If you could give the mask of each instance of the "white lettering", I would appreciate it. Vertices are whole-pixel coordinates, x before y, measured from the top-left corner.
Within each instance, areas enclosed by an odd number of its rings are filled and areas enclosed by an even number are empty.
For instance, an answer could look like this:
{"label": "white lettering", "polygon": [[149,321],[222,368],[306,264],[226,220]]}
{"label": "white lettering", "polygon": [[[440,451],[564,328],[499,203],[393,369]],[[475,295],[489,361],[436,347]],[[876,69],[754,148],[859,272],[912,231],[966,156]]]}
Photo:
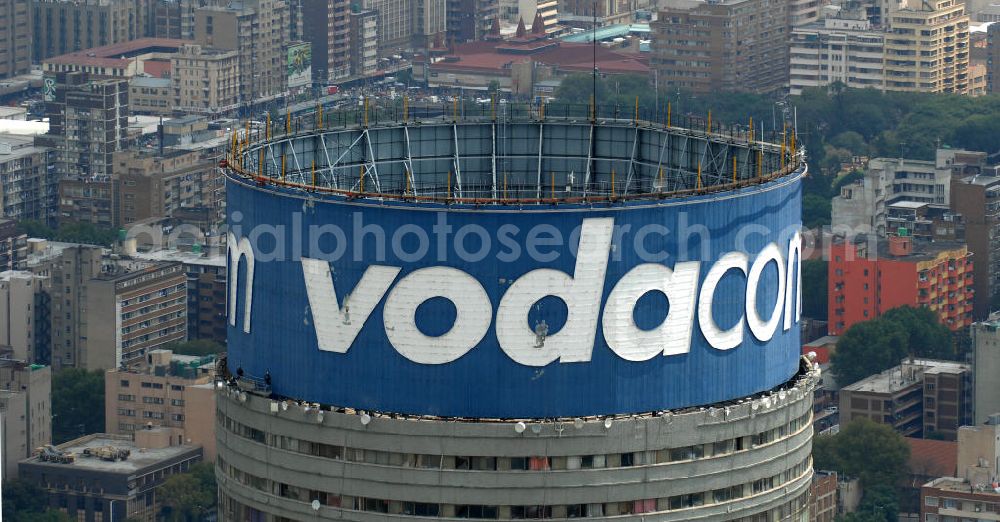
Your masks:
{"label": "white lettering", "polygon": [[[675,265],[673,270],[662,265],[650,263],[639,265],[628,272],[614,287],[608,298],[602,319],[604,337],[611,349],[623,359],[631,361],[644,361],[661,354],[665,356],[687,353],[690,348],[693,325],[696,293],[700,266],[699,262],[682,262]],[[663,322],[657,327],[648,331],[640,329],[635,323],[633,313],[638,299],[650,291],[660,291],[668,298],[669,312]]]}
{"label": "white lettering", "polygon": [[[801,266],[802,244],[802,237],[797,230],[789,242],[787,254],[787,271],[786,269],[787,282],[785,288],[785,302],[784,329],[786,331],[792,327],[792,309],[793,304],[792,293],[794,287],[796,295],[794,322],[798,323],[801,317],[802,281]],[[797,280],[793,281],[794,276]]]}
{"label": "white lettering", "polygon": [[229,324],[236,327],[238,277],[240,260],[245,259],[246,267],[244,285],[243,330],[246,334],[251,332],[251,318],[253,295],[255,260],[254,253],[249,239],[245,236],[237,241],[233,233],[227,233],[228,280],[229,299],[228,306]]}
{"label": "white lettering", "polygon": [[699,323],[703,335],[708,343],[713,347],[720,350],[728,350],[739,346],[743,341],[744,330],[742,317],[728,330],[722,331],[715,321],[712,308],[717,286],[725,274],[732,269],[740,270],[745,277],[747,272],[748,256],[743,252],[729,252],[718,259],[709,271],[705,278],[699,295],[698,312]]}
{"label": "white lettering", "polygon": [[[786,279],[785,274],[785,265],[779,249],[775,243],[770,243],[760,252],[751,267],[748,275],[745,302],[745,308],[748,328],[757,340],[764,342],[769,341],[773,336],[780,322],[784,307]],[[757,294],[762,274],[767,265],[773,261],[778,271],[777,280],[777,286],[775,290],[776,301],[770,317],[766,322],[761,318],[757,305]]]}
{"label": "white lettering", "polygon": [[381,300],[401,269],[397,267],[373,265],[367,268],[352,292],[344,297],[343,308],[338,303],[332,272],[328,262],[304,257],[301,261],[307,294],[318,343],[319,350],[341,353],[346,353],[376,306]]}
{"label": "white lettering", "polygon": [[[539,269],[528,272],[515,281],[504,294],[497,311],[496,326],[497,339],[504,352],[515,361],[528,366],[544,366],[558,359],[562,362],[585,362],[591,360],[612,236],[613,218],[584,219],[573,277],[561,271],[549,269]],[[568,312],[565,324],[558,332],[540,339],[533,325],[528,324],[528,310],[539,300],[550,295],[561,298],[566,304]]]}
{"label": "white lettering", "polygon": [[[492,304],[482,285],[467,273],[451,267],[432,267],[417,270],[407,275],[394,286],[386,299],[383,311],[383,320],[386,334],[391,344],[401,355],[414,362],[422,364],[444,364],[458,359],[477,345],[488,332],[492,318]],[[442,335],[434,337],[426,335],[418,329],[415,320],[416,309],[420,304],[434,297],[445,297],[456,307],[456,318],[449,331]]]}

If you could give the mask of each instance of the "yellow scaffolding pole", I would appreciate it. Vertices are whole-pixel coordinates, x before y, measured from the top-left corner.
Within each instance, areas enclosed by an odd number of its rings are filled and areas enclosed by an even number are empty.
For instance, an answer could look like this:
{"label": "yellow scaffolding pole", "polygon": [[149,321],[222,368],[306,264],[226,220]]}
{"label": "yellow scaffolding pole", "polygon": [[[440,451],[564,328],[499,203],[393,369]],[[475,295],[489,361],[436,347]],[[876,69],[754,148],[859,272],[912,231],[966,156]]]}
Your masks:
{"label": "yellow scaffolding pole", "polygon": [[312,185],[315,189],[317,183],[316,166],[315,160],[312,160],[311,174],[312,180]]}
{"label": "yellow scaffolding pole", "polygon": [[323,108],[322,104],[317,104],[318,125],[317,126],[318,130],[323,128]]}
{"label": "yellow scaffolding pole", "polygon": [[667,127],[671,127],[671,113],[672,107],[670,102],[668,102],[667,111],[667,124],[666,122]]}
{"label": "yellow scaffolding pole", "polygon": [[758,151],[758,155],[757,168],[758,178],[762,178],[763,176],[763,152],[759,150]]}
{"label": "yellow scaffolding pole", "polygon": [[614,169],[612,169],[611,172],[611,188],[610,195],[611,193],[611,198],[614,198],[616,194],[615,187],[615,176],[616,174]]}
{"label": "yellow scaffolding pole", "polygon": [[702,187],[702,165],[700,161],[699,161],[697,166],[697,170],[696,189],[700,190]]}
{"label": "yellow scaffolding pole", "polygon": [[451,179],[452,173],[450,169],[448,172],[447,182],[447,186],[446,199],[450,200],[451,198]]}
{"label": "yellow scaffolding pole", "polygon": [[735,154],[733,156],[733,162],[732,179],[734,183],[737,182],[737,158]]}
{"label": "yellow scaffolding pole", "polygon": [[282,181],[285,181],[286,177],[286,156],[282,153],[281,160],[281,177]]}
{"label": "yellow scaffolding pole", "polygon": [[362,165],[360,168],[359,190],[363,195],[364,191],[365,167]]}
{"label": "yellow scaffolding pole", "polygon": [[286,135],[291,133],[291,124],[290,111],[289,109],[286,113]]}
{"label": "yellow scaffolding pole", "polygon": [[269,140],[271,136],[271,117],[269,112],[266,116],[266,125],[265,138]]}
{"label": "yellow scaffolding pole", "polygon": [[754,139],[754,131],[753,120],[752,115],[749,119],[749,137],[748,141],[749,143],[753,143]]}
{"label": "yellow scaffolding pole", "polygon": [[638,123],[639,114],[639,110],[638,103],[639,98],[637,95],[635,98],[635,103],[634,118],[633,123],[636,124]]}
{"label": "yellow scaffolding pole", "polygon": [[367,96],[365,96],[364,98],[363,111],[364,109],[363,122],[364,127],[368,127],[368,116],[369,100]]}

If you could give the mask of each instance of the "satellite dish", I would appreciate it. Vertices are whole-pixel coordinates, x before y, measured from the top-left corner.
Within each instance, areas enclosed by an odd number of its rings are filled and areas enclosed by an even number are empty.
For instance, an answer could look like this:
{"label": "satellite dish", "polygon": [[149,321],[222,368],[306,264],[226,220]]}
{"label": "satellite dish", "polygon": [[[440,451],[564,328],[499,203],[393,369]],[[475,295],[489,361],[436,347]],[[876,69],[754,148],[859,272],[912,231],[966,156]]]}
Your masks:
{"label": "satellite dish", "polygon": [[281,410],[283,411],[287,411],[289,406],[287,401],[285,401],[281,403]]}
{"label": "satellite dish", "polygon": [[320,508],[321,504],[320,504],[319,500],[314,500],[311,502],[311,506],[314,511],[318,511]]}
{"label": "satellite dish", "polygon": [[610,418],[606,418],[603,424],[605,428],[606,429],[610,429],[613,423],[613,420]]}
{"label": "satellite dish", "polygon": [[575,418],[573,422],[575,430],[576,429],[581,429],[584,427],[584,423],[583,419],[577,418]]}
{"label": "satellite dish", "polygon": [[526,426],[524,422],[517,422],[514,426],[514,428],[515,432],[520,434],[524,432],[526,428]]}
{"label": "satellite dish", "polygon": [[779,392],[778,395],[779,400],[783,401],[786,399],[787,395],[787,393],[783,390]]}
{"label": "satellite dish", "polygon": [[756,401],[756,400],[751,403],[751,410],[753,411],[757,411],[760,407],[760,401]]}
{"label": "satellite dish", "polygon": [[532,433],[537,434],[541,433],[541,425],[539,424],[532,424],[531,429]]}
{"label": "satellite dish", "polygon": [[367,426],[371,421],[371,416],[367,413],[363,413],[361,416],[361,424]]}
{"label": "satellite dish", "polygon": [[763,400],[763,406],[766,410],[772,406],[772,401],[770,397],[765,397]]}

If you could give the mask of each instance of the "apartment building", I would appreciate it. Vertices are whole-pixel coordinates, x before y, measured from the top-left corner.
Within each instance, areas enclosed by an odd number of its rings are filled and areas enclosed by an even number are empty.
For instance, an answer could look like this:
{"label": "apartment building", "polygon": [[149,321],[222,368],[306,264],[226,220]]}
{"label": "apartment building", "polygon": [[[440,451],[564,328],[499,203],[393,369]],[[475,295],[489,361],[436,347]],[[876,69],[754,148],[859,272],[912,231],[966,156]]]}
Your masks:
{"label": "apartment building", "polygon": [[148,252],[135,253],[135,258],[149,261],[182,263],[187,277],[188,301],[188,340],[210,340],[222,345],[226,345],[227,333],[226,310],[226,290],[227,272],[226,257],[220,254],[194,251],[166,250],[156,250]]}
{"label": "apartment building", "polygon": [[882,238],[895,230],[889,226],[890,207],[901,202],[922,203],[946,211],[951,200],[951,189],[952,169],[948,161],[950,151],[941,149],[935,162],[897,158],[876,158],[869,161],[865,168],[863,178],[842,187],[840,195],[832,199],[832,228],[836,231],[849,232],[857,234],[874,234]]}
{"label": "apartment building", "polygon": [[957,471],[957,477],[973,484],[979,484],[992,483],[998,475],[1000,460],[1000,415],[992,414],[986,421],[960,427],[958,432]]}
{"label": "apartment building", "polygon": [[[124,80],[92,80],[87,73],[71,72],[55,74],[55,94],[46,98],[46,112],[50,125],[48,134],[39,142],[55,149],[55,169],[60,179],[101,180],[111,175],[113,152],[126,148],[128,124],[128,82]],[[60,219],[66,218],[72,220],[74,216],[61,215]]]}
{"label": "apartment building", "polygon": [[929,522],[944,522],[964,520],[991,520],[1000,516],[1000,495],[992,486],[992,482],[988,483],[974,484],[962,479],[953,477],[941,477],[923,485],[921,489],[921,510],[920,519]]}
{"label": "apartment building", "polygon": [[30,72],[32,44],[31,24],[30,20],[32,0],[0,0],[0,79],[26,74]]}
{"label": "apartment building", "polygon": [[907,234],[905,229],[885,240],[863,235],[849,238],[836,237],[830,248],[830,259],[828,267],[828,326],[830,335],[841,335],[854,324],[877,318],[890,309],[902,306],[927,307],[937,315],[941,323],[953,331],[963,330],[972,323],[974,290],[973,255],[964,243],[943,241],[919,242]]}
{"label": "apartment building", "polygon": [[287,90],[287,52],[289,25],[289,8],[285,0],[248,0],[238,3],[229,3],[225,5],[201,7],[194,10],[194,41],[204,47],[212,47],[223,50],[236,51],[239,80],[237,84],[240,103],[249,105],[277,98]]}
{"label": "apartment building", "polygon": [[412,46],[419,49],[430,49],[441,48],[445,46],[447,26],[446,22],[447,10],[447,0],[410,0],[410,15],[413,20]]}
{"label": "apartment building", "polygon": [[51,339],[50,334],[50,315],[46,283],[44,279],[27,271],[0,271],[0,345],[4,352],[0,356],[13,358],[32,364],[37,363],[48,364]]}
{"label": "apartment building", "polygon": [[165,430],[177,444],[192,444],[202,446],[205,458],[215,460],[215,444],[214,419],[215,413],[214,384],[215,356],[196,357],[175,354],[168,350],[154,350],[147,353],[143,360],[126,368],[111,370],[105,373],[105,416],[107,433],[130,435],[151,426]]}
{"label": "apartment building", "polygon": [[[715,2],[692,0],[668,0],[661,4],[657,20],[651,23],[652,37],[652,52],[649,66],[657,71],[658,83],[685,89],[697,93],[724,91],[775,92],[785,87],[788,71],[789,9],[788,0],[726,0]],[[742,31],[732,31],[730,27],[741,27]]]}
{"label": "apartment building", "polygon": [[168,78],[145,76],[131,78],[129,85],[129,98],[130,112],[134,115],[139,114],[144,115],[169,117],[173,113],[174,103],[172,80]]}
{"label": "apartment building", "polygon": [[73,52],[132,40],[146,36],[143,29],[143,11],[135,0],[31,0],[32,7],[31,22],[32,60],[39,62],[47,58]]}
{"label": "apartment building", "polygon": [[836,472],[824,471],[817,470],[814,474],[811,487],[811,499],[809,520],[815,522],[832,522],[836,519],[838,511],[837,499],[838,485],[838,476]]}
{"label": "apartment building", "polygon": [[44,223],[54,221],[57,208],[58,180],[56,172],[51,163],[54,159],[54,151],[50,148],[34,144],[33,137],[7,134],[0,134],[0,218],[39,220]]}
{"label": "apartment building", "polygon": [[[352,53],[363,55],[372,44],[378,47],[378,38],[370,42],[363,40],[353,40],[354,35],[360,36],[367,27],[367,22],[361,22],[364,17],[358,18],[352,11],[351,3],[346,0],[316,0],[302,4],[303,16],[303,39],[310,43],[312,48],[312,73],[314,81],[323,82],[332,82],[349,77],[352,73],[353,62]],[[376,16],[376,36],[379,13],[375,10]],[[364,12],[374,12],[369,9]]]}
{"label": "apartment building", "polygon": [[925,359],[908,359],[897,366],[844,387],[840,391],[839,413],[842,425],[860,418],[867,418],[877,423],[890,425],[900,434],[910,437],[925,437],[933,433],[939,434],[947,440],[955,440],[960,426],[967,425],[971,420],[971,366],[963,363]]}
{"label": "apartment building", "polygon": [[1000,92],[1000,24],[994,23],[987,27],[987,55],[986,59],[987,81],[987,92],[992,93],[996,93]]}
{"label": "apartment building", "polygon": [[177,54],[171,58],[172,101],[170,109],[190,114],[201,114],[215,116],[233,113],[239,106],[241,93],[240,84],[241,74],[239,53],[235,50],[218,49],[191,44],[182,46]]}
{"label": "apartment building", "polygon": [[969,18],[965,10],[965,3],[955,0],[907,0],[902,8],[889,10],[887,22],[891,32],[885,41],[885,90],[967,94],[969,89]]}
{"label": "apartment building", "polygon": [[1000,413],[1000,313],[991,313],[988,319],[974,323],[970,329],[972,346],[973,382],[974,386],[973,399],[973,423],[977,425],[982,424],[990,420],[993,415]]}
{"label": "apartment building", "polygon": [[90,369],[109,369],[144,358],[146,352],[172,342],[185,340],[187,336],[187,297],[186,276],[181,263],[153,262],[123,258],[105,257],[101,247],[50,242],[36,247],[38,252],[28,258],[29,269],[37,275],[48,278],[51,316],[52,364],[55,369],[74,367]]}
{"label": "apartment building", "polygon": [[86,283],[82,323],[84,349],[86,368],[115,368],[123,364],[128,365],[144,357],[146,353],[169,343],[187,339],[187,299],[186,276],[180,263],[152,263],[123,260],[104,264],[100,273]]}
{"label": "apartment building", "polygon": [[186,42],[182,40],[158,38],[141,38],[98,47],[90,47],[64,54],[49,57],[41,61],[43,72],[50,77],[55,77],[57,73],[69,73],[73,72],[86,73],[89,79],[129,79],[140,76],[162,77],[169,72],[169,60]]}
{"label": "apartment building", "polygon": [[633,23],[635,10],[641,7],[639,2],[632,0],[610,0],[596,3],[590,0],[567,0],[559,4],[562,12],[560,16],[562,22],[575,27],[592,28],[595,15],[595,8],[598,26]]}
{"label": "apartment building", "polygon": [[37,448],[51,442],[51,369],[47,366],[32,364],[11,357],[9,352],[1,352],[0,357],[0,413],[3,444],[0,464],[5,482],[18,476],[18,462],[31,456]]}
{"label": "apartment building", "polygon": [[373,10],[350,12],[350,41],[355,43],[351,47],[351,56],[350,63],[352,76],[359,77],[365,77],[373,75],[378,69],[379,62],[378,49],[378,13]]}
{"label": "apartment building", "polygon": [[16,221],[0,218],[0,272],[20,269],[26,255],[27,247],[27,236],[19,231]]}
{"label": "apartment building", "polygon": [[952,178],[951,186],[952,196],[951,208],[962,215],[965,223],[967,242],[970,250],[976,253],[975,275],[976,291],[974,302],[974,314],[976,318],[983,319],[990,313],[993,297],[1000,292],[1000,179],[995,172],[989,175],[985,174]]}
{"label": "apartment building", "polygon": [[821,22],[815,22],[792,28],[791,34],[789,78],[791,95],[799,95],[806,88],[823,86],[838,82],[849,88],[870,88],[885,91],[885,78],[883,65],[886,33],[877,29],[866,19],[861,20],[828,18]]}
{"label": "apartment building", "polygon": [[455,43],[483,40],[489,33],[495,19],[499,16],[498,5],[498,0],[447,0],[447,26],[448,42]]}
{"label": "apartment building", "polygon": [[[380,57],[396,54],[411,48],[411,40],[414,33],[414,21],[411,17],[409,3],[405,0],[364,0],[363,5],[364,10],[373,10],[378,13],[379,49]],[[307,15],[304,22],[309,23],[311,19]],[[314,75],[316,69],[314,61]],[[314,54],[316,49],[314,45]]]}

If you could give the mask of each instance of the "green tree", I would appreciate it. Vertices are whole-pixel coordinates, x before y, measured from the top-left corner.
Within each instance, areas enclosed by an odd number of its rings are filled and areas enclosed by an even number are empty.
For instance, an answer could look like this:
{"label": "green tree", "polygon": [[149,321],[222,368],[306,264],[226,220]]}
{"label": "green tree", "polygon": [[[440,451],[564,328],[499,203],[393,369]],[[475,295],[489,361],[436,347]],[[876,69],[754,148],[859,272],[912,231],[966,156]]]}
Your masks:
{"label": "green tree", "polygon": [[811,229],[820,228],[831,223],[831,202],[829,198],[815,194],[805,194],[802,199],[802,215],[803,227]]}
{"label": "green tree", "polygon": [[925,307],[918,307],[904,306],[891,309],[881,315],[880,320],[893,322],[900,326],[908,335],[908,351],[915,356],[938,359],[953,360],[958,359],[950,330],[940,323],[936,313]]}
{"label": "green tree", "polygon": [[65,223],[55,230],[36,220],[23,220],[18,223],[20,231],[32,237],[48,239],[65,242],[89,244],[112,247],[119,233],[112,229],[100,228],[90,223]]}
{"label": "green tree", "polygon": [[179,355],[202,356],[222,353],[226,351],[224,346],[216,342],[209,340],[195,340],[191,341],[186,341],[170,343],[163,348],[168,349]]}
{"label": "green tree", "polygon": [[176,521],[204,520],[206,514],[214,508],[216,503],[216,484],[213,463],[202,462],[191,467],[188,472],[174,475],[168,478],[161,487],[158,493],[163,505],[163,515],[167,520]]}
{"label": "green tree", "polygon": [[68,367],[54,374],[52,380],[52,438],[56,445],[90,433],[101,432],[105,429],[104,400],[104,372],[99,370],[90,371]]}
{"label": "green tree", "polygon": [[820,259],[802,260],[801,266],[802,272],[803,316],[823,320],[827,318],[828,303],[828,262]]}
{"label": "green tree", "polygon": [[856,382],[870,375],[875,374],[898,364],[908,354],[908,337],[906,331],[894,322],[874,320],[853,324],[838,340],[836,348],[831,357],[831,370],[838,383],[846,385]]}
{"label": "green tree", "polygon": [[858,478],[864,493],[859,511],[859,517],[848,520],[865,521],[873,520],[882,521],[895,520],[899,509],[897,486],[907,473],[910,454],[910,449],[904,438],[890,426],[876,423],[863,417],[846,424],[838,434],[819,436],[814,439],[814,466],[819,469],[836,471],[843,476]]}
{"label": "green tree", "polygon": [[5,481],[2,488],[3,502],[3,519],[13,522],[69,522],[70,518],[65,513],[48,508],[48,499],[46,493],[36,485],[22,480],[15,479]]}

